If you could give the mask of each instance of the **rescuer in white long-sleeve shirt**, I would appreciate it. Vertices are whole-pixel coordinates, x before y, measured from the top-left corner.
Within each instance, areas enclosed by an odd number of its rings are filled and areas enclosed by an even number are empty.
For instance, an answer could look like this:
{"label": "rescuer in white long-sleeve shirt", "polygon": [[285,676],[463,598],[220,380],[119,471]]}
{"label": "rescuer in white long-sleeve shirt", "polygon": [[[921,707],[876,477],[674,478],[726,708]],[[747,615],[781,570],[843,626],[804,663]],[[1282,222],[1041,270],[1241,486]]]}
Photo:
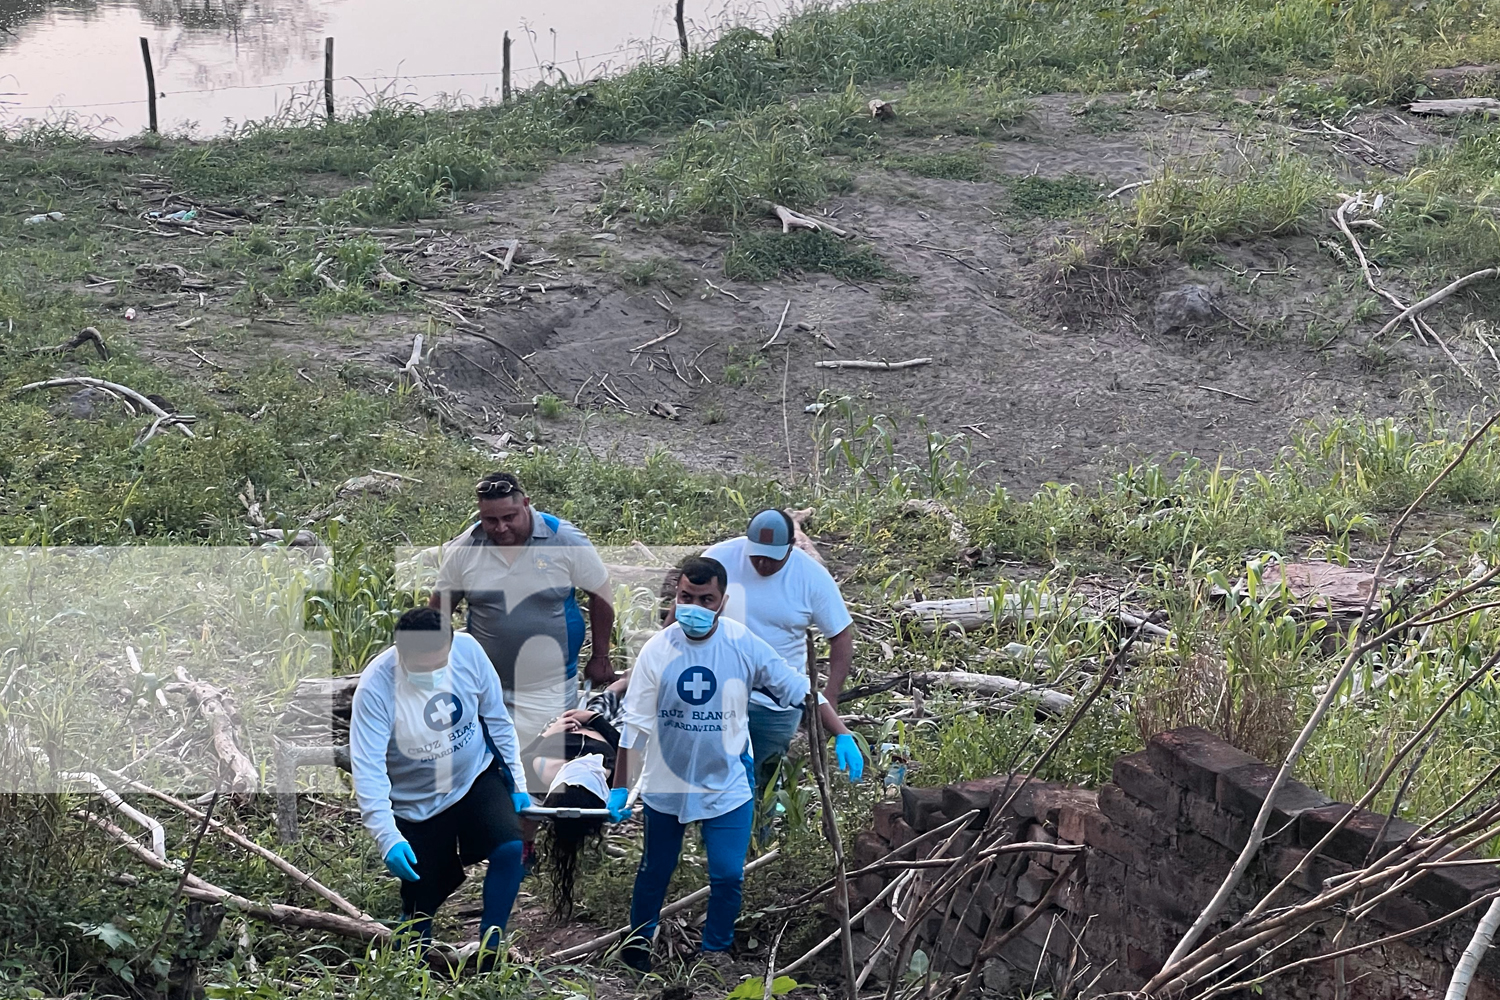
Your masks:
{"label": "rescuer in white long-sleeve shirt", "polygon": [[522,774],[517,737],[496,672],[479,643],[467,634],[453,634],[437,609],[419,608],[406,612],[397,624],[395,645],[376,656],[364,670],[354,696],[350,732],[351,762],[355,789],[365,825],[375,839],[389,871],[401,880],[402,914],[424,938],[430,935],[432,913],[464,881],[464,865],[488,860],[480,941],[496,929],[504,931],[522,877],[520,813],[531,801],[515,779]]}

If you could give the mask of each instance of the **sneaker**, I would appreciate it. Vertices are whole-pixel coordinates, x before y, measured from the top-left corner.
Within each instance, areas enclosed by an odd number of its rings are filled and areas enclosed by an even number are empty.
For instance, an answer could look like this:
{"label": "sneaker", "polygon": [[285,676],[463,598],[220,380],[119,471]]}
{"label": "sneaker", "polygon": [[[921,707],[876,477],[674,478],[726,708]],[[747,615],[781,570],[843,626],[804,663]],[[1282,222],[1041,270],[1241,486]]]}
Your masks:
{"label": "sneaker", "polygon": [[619,960],[627,967],[642,975],[651,974],[653,967],[650,948],[637,944],[624,946],[619,953]]}

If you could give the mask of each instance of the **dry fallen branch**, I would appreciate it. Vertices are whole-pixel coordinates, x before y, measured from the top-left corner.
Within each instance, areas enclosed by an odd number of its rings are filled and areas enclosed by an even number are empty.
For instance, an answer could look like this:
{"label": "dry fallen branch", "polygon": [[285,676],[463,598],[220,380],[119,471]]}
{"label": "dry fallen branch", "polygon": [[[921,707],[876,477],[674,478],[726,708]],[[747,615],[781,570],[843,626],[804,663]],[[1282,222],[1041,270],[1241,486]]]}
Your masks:
{"label": "dry fallen branch", "polygon": [[110,354],[101,334],[93,327],[86,327],[78,334],[65,343],[53,346],[36,348],[29,352],[32,355],[59,354],[68,353],[86,344],[92,344],[102,360],[109,360]]}
{"label": "dry fallen branch", "polygon": [[[263,847],[219,820],[211,820],[209,829],[243,849],[261,858],[284,873],[297,884],[305,887],[355,919],[374,922],[374,918],[362,911],[339,893],[326,886],[278,854]],[[205,813],[178,798],[132,779],[123,779],[133,788],[177,809],[192,818],[203,821]],[[115,778],[123,778],[116,771]]]}
{"label": "dry fallen branch", "polygon": [[822,229],[841,237],[848,235],[846,231],[831,224],[797,212],[778,204],[771,204],[772,211],[782,223],[782,230],[784,234],[790,232],[792,228],[812,230],[814,231]]}
{"label": "dry fallen branch", "polygon": [[791,303],[789,298],[785,305],[777,326],[771,337],[766,342],[761,345],[760,350],[764,351],[776,342],[785,323]]}
{"label": "dry fallen branch", "polygon": [[[18,395],[25,392],[42,389],[66,386],[82,386],[102,389],[124,398],[137,407],[165,421],[174,420],[179,421],[189,419],[169,413],[142,393],[123,385],[96,378],[83,376],[75,376],[48,380],[26,384],[13,391]],[[184,422],[172,422],[185,437],[195,438],[193,431]]]}
{"label": "dry fallen branch", "polygon": [[656,337],[635,347],[628,349],[627,353],[637,353],[671,338],[677,335],[682,330],[682,324],[680,320],[675,328],[664,334]]}
{"label": "dry fallen branch", "polygon": [[[259,903],[233,893],[194,875],[189,875],[184,882],[183,894],[189,898],[214,903],[228,903],[250,916],[272,923],[328,932],[340,936],[369,941],[386,941],[392,937],[391,929],[373,921],[359,920],[344,915],[280,904]],[[83,814],[81,818],[103,831],[149,867],[158,871],[176,871],[165,861],[157,858],[121,829],[102,817]]]}
{"label": "dry fallen branch", "polygon": [[804,715],[808,732],[811,768],[815,778],[822,809],[823,830],[833,852],[835,889],[834,907],[838,921],[846,995],[851,1000],[858,1000],[856,985],[857,974],[854,959],[848,878],[842,839],[838,826],[838,818],[829,784],[827,759],[828,747],[817,698],[818,674],[816,664],[810,662],[809,666],[814,684],[807,697]]}
{"label": "dry fallen branch", "polygon": [[1377,339],[1388,333],[1397,326],[1411,318],[1419,315],[1432,306],[1446,299],[1468,285],[1478,280],[1500,276],[1500,268],[1490,267],[1470,274],[1458,279],[1431,295],[1413,304],[1379,330],[1372,339]]}
{"label": "dry fallen branch", "polygon": [[928,365],[934,360],[930,357],[923,357],[897,362],[858,360],[827,360],[815,362],[815,367],[833,369],[837,368],[877,370],[896,370]]}
{"label": "dry fallen branch", "polygon": [[168,691],[178,690],[185,695],[189,705],[197,709],[209,727],[214,755],[229,775],[229,790],[238,793],[254,793],[259,787],[258,770],[248,756],[238,747],[234,736],[237,711],[231,697],[206,682],[192,680],[179,666],[177,673],[179,683],[168,685]]}

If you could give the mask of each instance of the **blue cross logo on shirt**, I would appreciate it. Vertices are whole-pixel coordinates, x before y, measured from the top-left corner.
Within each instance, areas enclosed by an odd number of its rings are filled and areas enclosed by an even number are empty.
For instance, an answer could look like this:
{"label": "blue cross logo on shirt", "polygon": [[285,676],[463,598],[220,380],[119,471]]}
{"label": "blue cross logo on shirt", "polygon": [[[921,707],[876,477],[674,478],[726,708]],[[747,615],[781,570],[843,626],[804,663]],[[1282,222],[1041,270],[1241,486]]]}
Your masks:
{"label": "blue cross logo on shirt", "polygon": [[705,704],[713,697],[717,690],[717,682],[712,672],[701,666],[691,666],[680,675],[676,686],[679,697],[688,704],[696,706]]}
{"label": "blue cross logo on shirt", "polygon": [[437,731],[450,729],[458,724],[463,716],[463,704],[457,696],[449,691],[432,696],[427,703],[423,711],[423,719],[430,730]]}

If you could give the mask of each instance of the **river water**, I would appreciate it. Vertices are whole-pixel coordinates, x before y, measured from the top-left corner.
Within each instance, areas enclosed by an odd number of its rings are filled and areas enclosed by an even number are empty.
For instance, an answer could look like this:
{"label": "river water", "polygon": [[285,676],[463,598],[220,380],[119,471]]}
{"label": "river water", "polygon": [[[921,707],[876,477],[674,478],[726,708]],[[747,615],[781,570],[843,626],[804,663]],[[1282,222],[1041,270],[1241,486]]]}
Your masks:
{"label": "river water", "polygon": [[[339,109],[354,109],[380,93],[429,103],[446,98],[475,103],[499,97],[502,33],[511,33],[514,84],[522,87],[543,79],[583,79],[629,65],[648,51],[662,52],[677,44],[672,6],[657,0],[69,0],[0,0],[0,124],[71,118],[103,136],[133,134],[147,125],[145,74],[139,38],[150,40],[162,130],[212,136],[234,123],[263,119],[289,107],[321,107],[325,37],[335,38],[335,96]],[[700,44],[729,24],[765,25],[785,11],[791,0],[687,0],[686,13],[692,43]]]}

